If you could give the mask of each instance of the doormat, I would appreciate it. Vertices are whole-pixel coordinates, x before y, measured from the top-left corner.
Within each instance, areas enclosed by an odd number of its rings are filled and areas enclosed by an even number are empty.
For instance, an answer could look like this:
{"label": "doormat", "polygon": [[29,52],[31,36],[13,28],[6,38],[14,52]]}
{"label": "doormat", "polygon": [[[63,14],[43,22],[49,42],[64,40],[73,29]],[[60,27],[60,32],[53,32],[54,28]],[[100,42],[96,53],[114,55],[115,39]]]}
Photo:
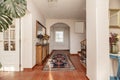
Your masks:
{"label": "doormat", "polygon": [[50,57],[47,62],[43,68],[43,71],[48,71],[61,70],[75,70],[75,68],[72,63],[68,55],[69,54],[63,53],[53,53]]}

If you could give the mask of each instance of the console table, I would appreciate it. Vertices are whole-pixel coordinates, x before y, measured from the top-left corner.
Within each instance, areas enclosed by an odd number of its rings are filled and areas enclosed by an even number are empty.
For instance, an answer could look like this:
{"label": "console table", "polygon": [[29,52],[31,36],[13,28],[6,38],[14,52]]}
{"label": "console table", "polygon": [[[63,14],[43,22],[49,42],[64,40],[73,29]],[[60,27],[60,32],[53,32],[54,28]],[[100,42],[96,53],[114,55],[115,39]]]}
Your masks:
{"label": "console table", "polygon": [[117,59],[118,61],[118,67],[117,76],[112,76],[111,75],[110,80],[120,80],[120,54],[110,54],[110,58],[113,59]]}
{"label": "console table", "polygon": [[42,65],[46,60],[49,55],[49,44],[37,44],[36,47],[36,64],[38,65]]}

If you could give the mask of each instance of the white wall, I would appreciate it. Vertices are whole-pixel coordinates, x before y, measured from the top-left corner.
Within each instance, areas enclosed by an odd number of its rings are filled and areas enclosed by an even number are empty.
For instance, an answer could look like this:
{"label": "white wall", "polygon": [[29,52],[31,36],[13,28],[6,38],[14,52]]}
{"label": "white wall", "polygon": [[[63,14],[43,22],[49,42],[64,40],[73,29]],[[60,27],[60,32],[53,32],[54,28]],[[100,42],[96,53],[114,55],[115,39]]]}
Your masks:
{"label": "white wall", "polygon": [[88,76],[90,80],[109,80],[110,73],[109,70],[109,66],[110,68],[109,63],[109,22],[108,17],[109,5],[109,0],[87,0],[87,8],[86,6],[87,12],[87,20],[86,18],[87,26],[87,76]]}
{"label": "white wall", "polygon": [[97,10],[96,14],[97,13],[96,17],[97,19],[97,26],[96,24],[97,28],[97,80],[109,80],[110,75],[109,68],[110,70],[109,59],[110,61],[109,54],[109,15],[108,17],[109,13],[109,0],[97,0]]}
{"label": "white wall", "polygon": [[86,20],[86,32],[87,30],[86,35],[87,39],[86,37],[87,41],[87,75],[90,80],[98,80],[96,79],[97,77],[97,65],[96,67],[97,63],[97,60],[96,62],[97,58],[97,53],[96,55],[97,51],[96,46],[97,48],[96,42],[97,44],[96,37],[96,4],[95,0],[89,1],[91,0],[87,0],[86,6],[87,4],[86,8],[87,10],[86,17],[87,15]]}
{"label": "white wall", "polygon": [[[81,20],[77,20],[63,19],[47,19],[46,22],[47,32],[49,36],[50,34],[50,28],[53,24],[58,23],[63,23],[67,24],[70,28],[70,53],[74,54],[78,52],[77,51],[81,50],[80,49],[80,41],[85,39],[85,34],[79,34],[75,33],[75,31],[74,26],[75,28],[75,23],[76,21],[80,21]],[[50,47],[52,47],[51,45]],[[51,49],[50,50],[51,52]]]}
{"label": "white wall", "polygon": [[22,58],[23,56],[22,61],[23,65],[22,63],[23,68],[32,68],[36,63],[36,45],[35,47],[37,39],[36,38],[36,20],[37,20],[44,25],[45,25],[45,21],[44,14],[43,16],[37,7],[36,7],[32,1],[33,0],[27,0],[27,8],[29,13],[24,16],[22,20],[23,20],[22,23],[23,21],[22,26],[22,41],[23,39],[22,44],[23,44],[22,47]]}
{"label": "white wall", "polygon": [[[31,68],[32,66],[32,35],[31,37],[32,33],[32,15],[29,13],[28,13],[23,17],[21,19],[21,27],[22,25],[21,30],[21,41],[22,45],[21,43],[22,49],[21,47],[22,51],[22,58],[21,56],[22,60],[21,58],[22,62],[21,60],[22,64],[22,67],[25,68]],[[27,23],[29,24],[26,24]]]}

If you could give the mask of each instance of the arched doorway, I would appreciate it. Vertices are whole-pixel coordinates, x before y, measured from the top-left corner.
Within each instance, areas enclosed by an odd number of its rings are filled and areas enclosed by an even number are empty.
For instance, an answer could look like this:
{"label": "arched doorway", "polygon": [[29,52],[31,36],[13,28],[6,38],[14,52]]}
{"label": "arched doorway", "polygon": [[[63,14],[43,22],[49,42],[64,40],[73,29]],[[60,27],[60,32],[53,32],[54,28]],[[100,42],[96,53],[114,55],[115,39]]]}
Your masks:
{"label": "arched doorway", "polygon": [[50,46],[50,50],[69,50],[70,48],[70,29],[68,25],[64,23],[57,23],[53,24],[50,28],[50,36],[51,34],[50,40],[50,44],[51,42]]}

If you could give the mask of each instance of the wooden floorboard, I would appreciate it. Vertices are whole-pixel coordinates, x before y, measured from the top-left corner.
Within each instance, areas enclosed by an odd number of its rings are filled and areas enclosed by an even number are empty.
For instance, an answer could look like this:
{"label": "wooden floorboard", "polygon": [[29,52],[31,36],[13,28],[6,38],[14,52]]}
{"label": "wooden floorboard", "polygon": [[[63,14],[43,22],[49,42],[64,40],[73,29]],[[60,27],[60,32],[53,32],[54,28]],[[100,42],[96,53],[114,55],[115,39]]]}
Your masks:
{"label": "wooden floorboard", "polygon": [[70,56],[71,60],[73,63],[76,69],[77,70],[69,71],[42,71],[43,66],[36,66],[33,71],[29,71],[15,72],[0,72],[0,80],[88,80],[86,76],[86,71],[85,69],[80,62],[79,57],[77,56]]}

